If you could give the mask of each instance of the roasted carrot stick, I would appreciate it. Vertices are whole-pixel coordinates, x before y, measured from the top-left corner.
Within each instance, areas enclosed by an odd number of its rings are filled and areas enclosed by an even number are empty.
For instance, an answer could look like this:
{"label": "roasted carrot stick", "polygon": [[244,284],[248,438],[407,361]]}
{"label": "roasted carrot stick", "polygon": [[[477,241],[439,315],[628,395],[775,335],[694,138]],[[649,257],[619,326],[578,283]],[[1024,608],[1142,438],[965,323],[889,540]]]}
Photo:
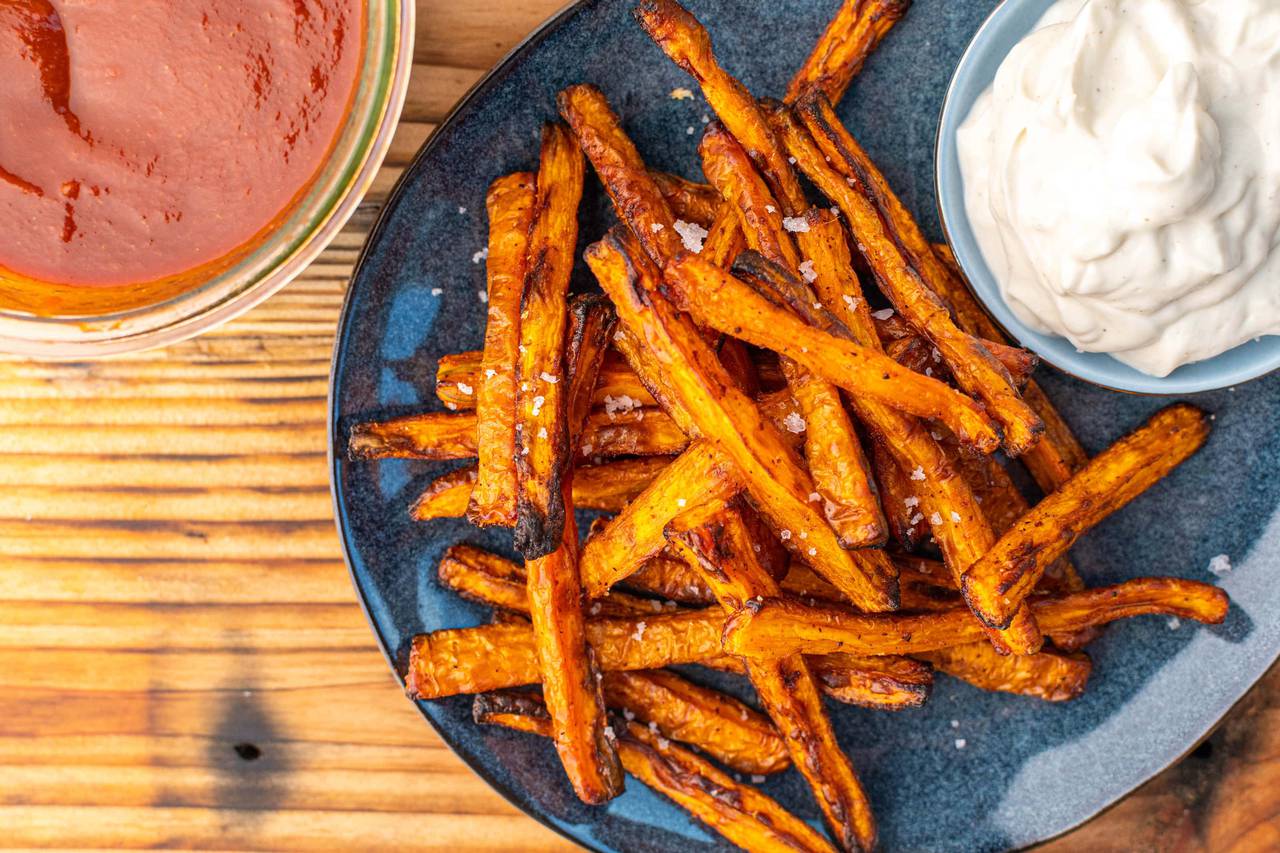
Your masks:
{"label": "roasted carrot stick", "polygon": [[565,400],[564,350],[567,321],[567,295],[577,236],[577,212],[582,193],[584,166],[581,152],[566,126],[550,123],[544,126],[535,205],[535,218],[529,235],[527,271],[521,310],[516,406],[516,468],[518,472],[516,546],[529,558],[544,556],[559,547],[565,523],[562,482],[570,457],[565,451],[568,441]]}
{"label": "roasted carrot stick", "polygon": [[477,422],[477,473],[467,509],[467,519],[478,526],[513,526],[516,520],[517,473],[515,466],[516,441],[515,424],[517,367],[521,302],[526,275],[528,234],[532,222],[535,191],[535,175],[522,172],[500,177],[491,185],[486,198],[489,227],[488,254],[486,261],[487,289],[487,315],[484,350],[479,375],[474,381]]}

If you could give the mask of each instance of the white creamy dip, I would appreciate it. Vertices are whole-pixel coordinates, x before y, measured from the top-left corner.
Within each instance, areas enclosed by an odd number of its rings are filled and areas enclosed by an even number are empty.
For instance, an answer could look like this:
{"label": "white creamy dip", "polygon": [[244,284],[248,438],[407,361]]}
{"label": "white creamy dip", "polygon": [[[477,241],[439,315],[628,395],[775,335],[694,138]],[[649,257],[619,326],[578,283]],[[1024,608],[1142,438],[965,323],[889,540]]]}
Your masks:
{"label": "white creamy dip", "polygon": [[1066,337],[1080,350],[1105,352],[1146,373],[1162,377],[1183,364],[1209,358],[1257,336],[1280,333],[1280,4],[1276,0],[1059,0],[1003,62],[991,89],[980,98],[957,134],[967,211],[983,253],[1011,309],[1029,327]]}

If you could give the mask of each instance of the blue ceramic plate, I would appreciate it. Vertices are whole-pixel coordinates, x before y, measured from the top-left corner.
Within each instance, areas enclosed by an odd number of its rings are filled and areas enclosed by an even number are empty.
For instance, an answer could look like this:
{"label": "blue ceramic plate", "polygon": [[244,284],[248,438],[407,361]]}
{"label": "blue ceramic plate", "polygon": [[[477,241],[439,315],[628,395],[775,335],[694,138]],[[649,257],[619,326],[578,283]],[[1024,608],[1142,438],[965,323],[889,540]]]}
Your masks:
{"label": "blue ceramic plate", "polygon": [[[1229,387],[1262,376],[1280,367],[1280,336],[1268,336],[1250,341],[1213,358],[1180,367],[1165,377],[1154,377],[1129,366],[1104,353],[1080,352],[1066,338],[1037,332],[1020,321],[1004,301],[995,278],[983,256],[966,211],[955,135],[980,95],[989,87],[1008,52],[1031,30],[1056,0],[1006,0],[993,11],[961,56],[945,98],[938,130],[936,172],[939,205],[944,229],[958,261],[972,283],[977,294],[994,318],[1012,337],[1050,363],[1071,374],[1109,388],[1148,394],[1183,394]],[[975,4],[990,8],[990,3]]]}
{"label": "blue ceramic plate", "polygon": [[[1094,815],[1191,749],[1276,658],[1280,644],[1280,586],[1268,575],[1280,557],[1280,527],[1277,523],[1280,376],[1196,401],[1217,414],[1214,435],[1205,450],[1077,546],[1074,557],[1086,578],[1101,583],[1156,573],[1213,581],[1206,568],[1214,555],[1229,554],[1236,569],[1220,581],[1238,603],[1224,627],[1210,630],[1148,617],[1116,625],[1090,648],[1096,670],[1085,698],[1062,705],[982,692],[941,676],[926,708],[894,714],[831,706],[839,737],[863,775],[877,812],[885,850],[975,851],[1014,848],[1054,836]],[[440,588],[433,573],[443,549],[460,540],[512,553],[506,532],[474,530],[460,520],[413,524],[406,510],[422,488],[451,465],[399,461],[350,463],[342,450],[354,422],[438,408],[432,382],[439,355],[481,346],[483,269],[472,257],[485,243],[484,192],[495,175],[536,165],[538,125],[555,114],[553,95],[566,84],[587,80],[602,86],[651,164],[697,177],[694,147],[707,107],[701,99],[673,100],[667,93],[691,81],[667,61],[632,22],[626,0],[603,0],[568,9],[544,27],[480,84],[433,136],[397,187],[367,245],[348,295],[336,346],[331,399],[332,477],[338,523],[355,585],[382,645],[400,674],[410,636],[423,631],[480,623],[487,613]],[[993,3],[919,0],[867,66],[840,110],[929,232],[938,235],[931,168],[937,117],[952,67]],[[679,809],[635,782],[608,807],[589,808],[575,801],[549,745],[529,736],[472,725],[468,697],[419,705],[424,716],[475,770],[522,809],[589,848],[622,851],[715,849],[723,844]],[[731,0],[696,0],[691,7],[708,23],[725,64],[758,93],[777,95],[823,27],[837,0],[744,4]],[[1102,448],[1168,401],[1118,394],[1046,370],[1043,382],[1092,452]],[[819,815],[796,773],[767,781],[763,789],[815,824]],[[590,178],[582,220],[583,243],[601,234],[612,218],[598,183]],[[576,287],[591,287],[586,270],[578,269]]]}

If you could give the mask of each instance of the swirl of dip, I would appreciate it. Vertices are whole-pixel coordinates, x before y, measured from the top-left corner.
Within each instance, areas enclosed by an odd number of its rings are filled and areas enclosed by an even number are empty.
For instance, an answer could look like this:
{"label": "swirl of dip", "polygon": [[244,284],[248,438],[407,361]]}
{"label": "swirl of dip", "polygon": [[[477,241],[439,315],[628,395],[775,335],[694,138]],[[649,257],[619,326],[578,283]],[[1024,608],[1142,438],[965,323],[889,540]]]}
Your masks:
{"label": "swirl of dip", "polygon": [[1179,366],[1217,355],[1254,337],[1280,332],[1280,67],[1280,5],[1271,0],[1059,0],[1004,60],[991,87],[975,105],[957,134],[966,208],[982,250],[1012,311],[1029,327],[1068,338],[1081,351],[1107,352],[1144,373],[1163,377]]}

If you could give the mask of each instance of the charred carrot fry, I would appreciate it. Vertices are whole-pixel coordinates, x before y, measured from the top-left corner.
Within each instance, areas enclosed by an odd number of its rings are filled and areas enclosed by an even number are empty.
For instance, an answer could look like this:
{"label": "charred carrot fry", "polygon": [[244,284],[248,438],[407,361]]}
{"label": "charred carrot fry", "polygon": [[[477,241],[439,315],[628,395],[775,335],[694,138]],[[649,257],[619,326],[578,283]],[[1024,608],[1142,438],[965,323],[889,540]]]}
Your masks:
{"label": "charred carrot fry", "polygon": [[604,595],[613,585],[626,578],[667,547],[663,530],[675,514],[688,513],[704,518],[716,512],[741,489],[738,477],[723,455],[708,442],[697,441],[657,476],[650,485],[599,533],[588,540],[582,551],[581,572],[586,593],[593,598]]}
{"label": "charred carrot fry", "polygon": [[839,102],[869,55],[889,31],[906,14],[911,0],[843,0],[839,9],[788,86],[786,100],[792,103],[805,89],[818,86],[833,102]]}
{"label": "charred carrot fry", "polygon": [[[351,458],[376,460],[394,458],[442,461],[476,457],[476,415],[469,412],[412,415],[387,421],[359,424],[351,429],[349,451]],[[663,411],[651,407],[610,415],[608,410],[594,410],[588,417],[581,441],[580,456],[593,459],[632,455],[669,456],[680,453],[688,443],[686,437]]]}
{"label": "charred carrot fry", "polygon": [[737,80],[720,66],[714,55],[709,34],[697,19],[674,0],[643,0],[636,7],[635,14],[642,27],[669,58],[693,77],[719,119],[751,156],[787,215],[798,215],[808,206],[796,176],[751,93]]}
{"label": "charred carrot fry", "polygon": [[640,722],[651,724],[667,737],[695,746],[732,769],[744,773],[765,775],[785,770],[791,762],[783,739],[768,718],[736,699],[718,691],[695,684],[666,669],[630,672],[613,672],[605,674],[604,687],[606,701],[611,708],[631,712]]}
{"label": "charred carrot fry", "polygon": [[578,562],[578,535],[571,497],[571,474],[567,462],[590,403],[590,395],[616,318],[604,297],[587,295],[575,298],[568,311],[565,412],[568,446],[561,449],[566,461],[553,464],[564,472],[557,484],[561,489],[565,515],[559,547],[548,554],[528,559],[525,567],[528,605],[546,705],[553,722],[553,738],[564,769],[579,798],[590,805],[605,802],[622,793],[622,770],[611,739],[606,736],[607,722],[598,671],[587,645]]}
{"label": "charred carrot fry", "polygon": [[1066,701],[1077,698],[1083,693],[1092,667],[1090,658],[1082,653],[1064,653],[1046,650],[1033,655],[998,655],[988,642],[979,642],[919,653],[918,657],[933,664],[936,669],[985,690],[1031,696],[1052,702]]}
{"label": "charred carrot fry", "polygon": [[[770,659],[797,652],[811,655],[843,651],[858,654],[916,654],[982,640],[984,627],[963,608],[917,615],[895,614],[862,614],[843,606],[820,604],[811,606],[779,597],[736,611],[724,625],[724,650],[731,654]],[[1169,615],[1214,625],[1224,620],[1230,603],[1224,591],[1204,583],[1173,578],[1139,578],[1118,584],[1059,596],[1041,596],[1027,602],[1046,633],[1069,633],[1120,619],[1142,615]]]}
{"label": "charred carrot fry", "polygon": [[564,388],[564,351],[567,322],[567,295],[577,236],[577,212],[582,193],[584,170],[583,157],[567,127],[549,123],[544,127],[535,206],[535,218],[529,235],[527,271],[521,310],[516,406],[516,467],[518,475],[516,545],[529,558],[544,556],[559,547],[565,523],[562,482],[569,459]]}
{"label": "charred carrot fry", "polygon": [[1048,496],[1007,531],[986,554],[966,571],[962,588],[967,602],[987,623],[999,627],[1008,621],[1034,588],[1048,565],[1062,557],[1079,536],[1131,501],[1200,449],[1209,434],[1208,418],[1200,409],[1184,404],[1176,404],[1159,411],[1146,424],[1097,456],[1057,491]]}
{"label": "charred carrot fry", "polygon": [[492,183],[485,200],[490,225],[486,264],[487,286],[487,315],[485,341],[479,376],[474,379],[478,460],[477,473],[467,509],[467,519],[478,526],[513,526],[516,520],[517,473],[515,466],[516,441],[515,424],[517,362],[518,358],[520,309],[526,273],[528,233],[533,219],[535,176],[524,172],[503,176]]}

